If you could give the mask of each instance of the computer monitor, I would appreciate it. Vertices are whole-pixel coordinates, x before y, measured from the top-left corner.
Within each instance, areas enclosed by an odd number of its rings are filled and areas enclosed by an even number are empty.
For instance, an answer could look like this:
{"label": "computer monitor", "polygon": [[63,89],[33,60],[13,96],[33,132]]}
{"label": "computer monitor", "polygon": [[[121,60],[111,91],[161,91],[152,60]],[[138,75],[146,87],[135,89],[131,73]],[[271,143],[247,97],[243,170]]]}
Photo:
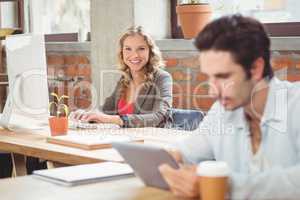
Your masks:
{"label": "computer monitor", "polygon": [[[9,128],[9,125],[27,126],[26,120],[34,119],[39,121],[48,119],[49,115],[48,107],[49,103],[49,96],[47,76],[47,69],[45,51],[44,35],[28,34],[21,34],[17,35],[8,36],[5,42],[7,59],[7,69],[9,84],[8,96],[2,115],[0,122],[3,127]],[[33,121],[31,121],[29,126],[34,127]]]}

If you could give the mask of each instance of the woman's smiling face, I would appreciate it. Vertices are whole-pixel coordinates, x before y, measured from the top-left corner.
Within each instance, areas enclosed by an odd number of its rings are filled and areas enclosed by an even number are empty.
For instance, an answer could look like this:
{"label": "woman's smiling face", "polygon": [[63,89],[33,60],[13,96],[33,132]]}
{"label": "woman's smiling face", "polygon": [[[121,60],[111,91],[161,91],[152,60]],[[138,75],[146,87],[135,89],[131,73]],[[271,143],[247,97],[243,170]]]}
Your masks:
{"label": "woman's smiling face", "polygon": [[122,49],[123,59],[124,63],[129,67],[131,72],[137,72],[143,69],[144,66],[148,63],[149,59],[149,53],[150,51],[149,46],[145,40],[144,37],[138,34],[133,35],[129,36],[124,40]]}

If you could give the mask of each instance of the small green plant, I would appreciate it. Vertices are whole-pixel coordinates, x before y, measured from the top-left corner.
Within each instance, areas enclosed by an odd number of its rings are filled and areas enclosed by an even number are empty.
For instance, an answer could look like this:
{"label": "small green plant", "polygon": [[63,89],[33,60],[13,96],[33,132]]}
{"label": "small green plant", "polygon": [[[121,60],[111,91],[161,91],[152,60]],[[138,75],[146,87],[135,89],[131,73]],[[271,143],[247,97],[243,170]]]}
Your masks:
{"label": "small green plant", "polygon": [[[54,97],[54,101],[50,102],[49,105],[49,109],[50,113],[56,113],[52,115],[55,115],[57,117],[64,116],[68,116],[69,110],[68,106],[62,102],[64,99],[68,99],[69,97],[65,95],[59,96],[55,93],[53,91],[50,95]],[[52,111],[51,109],[55,110],[53,111],[55,112],[50,112]],[[53,106],[55,107],[52,108],[52,106]]]}

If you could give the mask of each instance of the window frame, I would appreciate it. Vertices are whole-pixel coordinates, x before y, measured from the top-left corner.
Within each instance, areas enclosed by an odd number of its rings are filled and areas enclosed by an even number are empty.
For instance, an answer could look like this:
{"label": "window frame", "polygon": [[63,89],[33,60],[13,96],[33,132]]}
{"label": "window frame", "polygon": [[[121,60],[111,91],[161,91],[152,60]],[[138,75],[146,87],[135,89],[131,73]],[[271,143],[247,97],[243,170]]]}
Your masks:
{"label": "window frame", "polygon": [[[300,36],[300,22],[283,22],[281,23],[264,23],[264,25],[269,35],[269,36],[276,37],[289,37]],[[183,36],[178,20],[177,16],[176,11],[177,0],[171,0],[170,5],[171,11],[171,32],[172,38],[176,39],[183,38]]]}
{"label": "window frame", "polygon": [[[0,0],[0,2],[16,2],[17,4],[17,9],[18,23],[17,27],[14,28],[16,28],[21,32],[23,33],[24,29],[24,0]],[[1,24],[1,16],[0,18],[0,26]],[[0,11],[0,17],[1,15],[1,9]]]}
{"label": "window frame", "polygon": [[45,42],[78,42],[78,33],[59,33],[57,34],[45,34]]}
{"label": "window frame", "polygon": [[[78,33],[76,32],[70,33],[58,33],[44,34],[45,36],[45,42],[78,42]],[[35,9],[37,8],[32,8],[33,4],[31,3],[29,3],[30,11],[31,9]],[[34,14],[30,14],[33,15],[27,20],[31,21]],[[33,23],[35,22],[30,22]]]}
{"label": "window frame", "polygon": [[[57,34],[45,34],[45,41],[48,42],[78,42],[78,33],[61,33]],[[24,12],[24,0],[0,0],[0,2],[16,2],[17,4],[17,10],[18,22],[18,26],[16,27],[22,34],[24,31],[24,23],[25,25],[24,19],[25,21]],[[1,17],[0,19],[0,25],[1,23]],[[0,11],[0,16],[1,14],[1,9]]]}

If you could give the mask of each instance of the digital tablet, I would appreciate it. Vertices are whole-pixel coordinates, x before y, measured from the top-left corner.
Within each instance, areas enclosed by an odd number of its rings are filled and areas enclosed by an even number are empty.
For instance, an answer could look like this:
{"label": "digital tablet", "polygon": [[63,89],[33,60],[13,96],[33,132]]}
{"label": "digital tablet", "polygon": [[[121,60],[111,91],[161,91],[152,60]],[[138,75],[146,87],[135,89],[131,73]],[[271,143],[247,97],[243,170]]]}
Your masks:
{"label": "digital tablet", "polygon": [[137,176],[141,178],[145,185],[153,187],[157,187],[166,190],[170,188],[161,175],[159,171],[159,166],[163,164],[167,164],[178,170],[179,166],[172,156],[164,149],[152,146],[148,146],[144,144],[128,143],[113,143],[112,145],[121,155],[124,159],[132,168]]}

